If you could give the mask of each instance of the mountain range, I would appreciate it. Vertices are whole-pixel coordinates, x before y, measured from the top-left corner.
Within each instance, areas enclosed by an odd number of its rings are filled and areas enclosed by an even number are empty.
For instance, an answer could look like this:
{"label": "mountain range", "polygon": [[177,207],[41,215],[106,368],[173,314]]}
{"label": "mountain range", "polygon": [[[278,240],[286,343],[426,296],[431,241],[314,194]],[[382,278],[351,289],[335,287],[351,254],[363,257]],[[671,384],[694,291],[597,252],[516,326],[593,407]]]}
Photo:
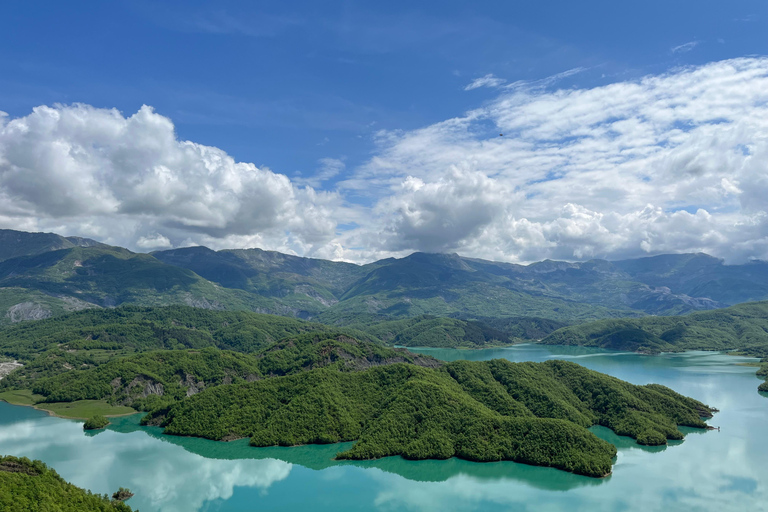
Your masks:
{"label": "mountain range", "polygon": [[309,319],[328,324],[348,325],[410,318],[424,315],[470,319],[536,318],[568,323],[607,318],[683,314],[768,298],[768,262],[756,261],[740,265],[727,265],[721,260],[705,254],[673,254],[619,261],[593,260],[583,262],[543,261],[525,265],[489,261],[450,254],[415,253],[406,257],[385,259],[363,265],[301,257],[258,249],[212,250],[205,247],[181,248],[144,254],[82,238],[0,229],[0,323],[48,317],[79,309],[133,304],[149,306],[181,304],[210,309],[245,310]]}

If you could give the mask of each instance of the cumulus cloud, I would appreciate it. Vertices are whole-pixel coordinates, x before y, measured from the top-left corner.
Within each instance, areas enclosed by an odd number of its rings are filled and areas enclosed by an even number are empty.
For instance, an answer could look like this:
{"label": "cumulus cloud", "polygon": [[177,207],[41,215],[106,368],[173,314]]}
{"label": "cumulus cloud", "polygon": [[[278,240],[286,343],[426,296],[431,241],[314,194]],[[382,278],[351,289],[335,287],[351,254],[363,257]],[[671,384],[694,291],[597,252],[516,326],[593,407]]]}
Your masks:
{"label": "cumulus cloud", "polygon": [[[387,236],[379,238],[382,251],[398,251],[405,247],[426,250],[457,250],[462,254],[512,261],[530,261],[547,257],[568,259],[633,257],[664,252],[703,251],[735,261],[768,256],[768,58],[746,58],[675,70],[666,74],[591,88],[546,91],[540,87],[515,87],[486,106],[458,117],[413,131],[380,133],[378,154],[341,185],[357,191],[373,187],[381,196],[377,212],[387,212],[377,228]],[[466,174],[455,169],[467,168],[493,185],[482,188],[479,177],[466,184]]]}
{"label": "cumulus cloud", "polygon": [[[236,161],[220,149],[177,139],[172,121],[145,106],[132,116],[84,105],[38,107],[28,116],[15,119],[0,115],[0,227],[83,235],[142,250],[198,244],[213,247],[260,247],[299,254],[361,262],[415,251],[455,251],[469,256],[524,262],[542,259],[626,258],[669,252],[704,251],[736,263],[768,255],[768,58],[743,58],[672,70],[664,74],[588,88],[554,89],[558,79],[582,71],[578,69],[535,82],[518,82],[502,87],[498,98],[463,115],[410,131],[379,131],[372,158],[349,170],[343,158],[320,159],[316,171],[293,181],[269,169]],[[338,192],[322,192],[320,186],[334,179]]]}
{"label": "cumulus cloud", "polygon": [[492,88],[498,87],[504,84],[507,81],[492,74],[488,74],[482,77],[477,78],[467,85],[463,90],[467,91],[483,87],[487,87]]}
{"label": "cumulus cloud", "polygon": [[296,185],[285,176],[249,163],[237,162],[220,149],[177,139],[172,121],[145,106],[132,116],[125,117],[118,111],[78,104],[36,107],[28,116],[16,119],[0,118],[0,223],[6,227],[48,229],[55,228],[141,249],[164,248],[189,238],[201,243],[224,244],[232,237],[286,250],[297,247],[304,251],[320,246],[332,239],[336,224],[333,211],[339,201],[335,195]]}

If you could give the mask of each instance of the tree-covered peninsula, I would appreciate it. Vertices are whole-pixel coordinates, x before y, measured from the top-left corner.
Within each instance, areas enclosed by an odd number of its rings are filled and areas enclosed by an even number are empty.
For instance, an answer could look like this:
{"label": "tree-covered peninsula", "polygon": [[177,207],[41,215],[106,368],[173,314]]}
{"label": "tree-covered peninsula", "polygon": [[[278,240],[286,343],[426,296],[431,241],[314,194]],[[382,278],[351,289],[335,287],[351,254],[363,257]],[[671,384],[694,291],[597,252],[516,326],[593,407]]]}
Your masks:
{"label": "tree-covered peninsula", "polygon": [[356,372],[340,372],[331,368],[322,368],[273,379],[212,388],[174,404],[160,419],[167,434],[194,436],[223,440],[250,437],[252,446],[290,445],[358,441],[350,450],[337,454],[338,458],[371,459],[394,455],[415,459],[458,457],[475,461],[508,460],[563,469],[588,476],[603,476],[610,473],[615,448],[586,429],[593,425],[604,425],[623,435],[660,444],[683,437],[677,426],[706,427],[701,417],[712,416],[708,406],[658,385],[636,386],[561,360],[542,363],[512,363],[502,359],[485,362],[458,361],[435,369],[400,363]]}
{"label": "tree-covered peninsula", "polygon": [[0,456],[0,510],[6,511],[23,512],[53,511],[60,512],[131,512],[131,507],[117,500],[111,500],[105,495],[94,494],[68,483],[41,461],[9,456]]}

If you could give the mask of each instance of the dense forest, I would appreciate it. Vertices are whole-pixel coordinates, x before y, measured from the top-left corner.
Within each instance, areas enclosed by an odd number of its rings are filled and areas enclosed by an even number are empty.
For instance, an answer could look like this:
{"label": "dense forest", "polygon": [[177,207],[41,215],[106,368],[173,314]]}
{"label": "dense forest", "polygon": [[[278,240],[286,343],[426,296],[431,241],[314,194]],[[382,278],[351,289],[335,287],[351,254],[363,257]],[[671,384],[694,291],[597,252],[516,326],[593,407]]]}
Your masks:
{"label": "dense forest", "polygon": [[341,371],[355,371],[375,366],[400,362],[436,367],[441,363],[433,358],[354,339],[341,333],[327,332],[315,332],[284,339],[255,354],[246,354],[209,347],[199,350],[168,350],[150,351],[113,359],[101,365],[61,372],[45,372],[35,365],[18,370],[1,382],[2,388],[16,388],[31,389],[46,402],[68,402],[80,400],[106,400],[113,404],[126,405],[145,411],[160,408],[214,386],[259,380],[266,377],[281,376],[321,367],[331,367]]}
{"label": "dense forest", "polygon": [[590,476],[602,476],[609,473],[616,448],[593,435],[586,427],[599,424],[649,444],[663,444],[668,439],[683,439],[677,425],[705,428],[701,417],[712,416],[709,407],[658,385],[636,386],[561,360],[544,363],[512,363],[501,359],[486,362],[455,362],[435,369],[400,363],[356,372],[341,372],[327,367],[274,379],[212,388],[176,403],[167,411],[159,411],[147,421],[160,421],[168,434],[199,436],[217,440],[250,437],[253,446],[290,445],[358,440],[350,450],[336,455],[340,458],[367,459],[398,455],[413,459],[458,457],[478,461],[508,460],[555,467]]}
{"label": "dense forest", "polygon": [[111,500],[105,495],[94,494],[64,481],[56,472],[40,461],[8,456],[0,456],[0,510],[18,512],[54,511],[59,512],[131,512],[132,508],[118,500]]}

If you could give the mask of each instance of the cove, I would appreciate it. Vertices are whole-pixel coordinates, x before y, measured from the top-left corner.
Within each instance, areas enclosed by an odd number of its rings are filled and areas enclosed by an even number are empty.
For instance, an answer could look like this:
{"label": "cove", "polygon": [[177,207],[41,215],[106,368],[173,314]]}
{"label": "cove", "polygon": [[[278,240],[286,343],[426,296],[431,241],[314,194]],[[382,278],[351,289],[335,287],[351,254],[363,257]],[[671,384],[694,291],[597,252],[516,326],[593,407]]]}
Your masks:
{"label": "cove", "polygon": [[685,441],[658,448],[645,448],[604,428],[594,428],[595,433],[620,448],[613,475],[605,479],[586,478],[553,469],[505,462],[481,464],[454,459],[443,461],[408,461],[397,457],[365,462],[336,462],[331,457],[350,444],[285,448],[250,448],[247,440],[226,443],[163,435],[160,428],[138,426],[139,414],[115,419],[108,429],[95,434],[82,432],[82,423],[54,417],[33,409],[0,403],[0,453],[42,459],[74,484],[103,494],[127,486],[137,495],[127,503],[143,511],[347,510],[605,510],[768,510],[768,441],[765,434],[768,423],[768,400],[756,392],[755,369],[738,365],[753,359],[702,352],[648,356],[586,348],[521,345],[515,347],[481,350],[413,349],[445,360],[505,358],[514,361],[570,360],[639,385],[656,381],[722,410],[709,423],[722,428],[720,432],[688,430]]}

